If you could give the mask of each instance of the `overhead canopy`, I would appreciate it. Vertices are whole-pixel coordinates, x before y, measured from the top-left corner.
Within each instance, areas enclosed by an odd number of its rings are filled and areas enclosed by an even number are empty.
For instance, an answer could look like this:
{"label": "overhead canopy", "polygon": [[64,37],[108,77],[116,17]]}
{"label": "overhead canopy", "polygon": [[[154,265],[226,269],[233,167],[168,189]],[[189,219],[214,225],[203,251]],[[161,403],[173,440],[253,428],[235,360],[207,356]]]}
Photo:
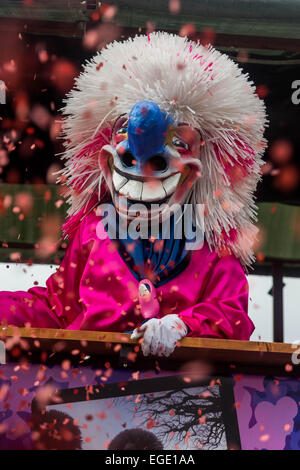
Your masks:
{"label": "overhead canopy", "polygon": [[133,0],[117,0],[113,3],[119,7],[117,17],[125,27],[144,27],[146,21],[154,21],[156,29],[173,30],[178,31],[185,23],[193,23],[198,31],[211,27],[216,33],[231,34],[237,34],[255,36],[287,38],[300,38],[300,4],[299,0],[226,0],[181,0],[178,14],[171,14],[168,0],[153,0],[149,1]]}
{"label": "overhead canopy", "polygon": [[[73,22],[80,21],[87,21],[88,17],[86,13],[87,9],[85,3],[79,0],[35,0],[31,1],[19,0],[1,0],[0,5],[0,17],[13,18],[17,19],[45,21]],[[97,2],[92,2],[96,4]]]}
{"label": "overhead canopy", "polygon": [[[96,12],[103,13],[105,5],[113,5],[117,7],[117,13],[114,19],[124,27],[134,29],[145,28],[148,21],[154,23],[156,29],[160,29],[178,32],[184,24],[193,24],[198,32],[208,28],[212,29],[218,34],[288,39],[300,39],[300,4],[299,0],[181,0],[179,10],[172,9],[172,3],[168,0],[108,0],[102,4],[95,0],[36,0],[32,1],[16,0],[0,0],[0,18],[17,19],[28,21],[71,23],[85,23],[89,21],[91,15]],[[77,35],[83,34],[83,29],[78,28]],[[272,48],[272,44],[264,44],[267,49]]]}

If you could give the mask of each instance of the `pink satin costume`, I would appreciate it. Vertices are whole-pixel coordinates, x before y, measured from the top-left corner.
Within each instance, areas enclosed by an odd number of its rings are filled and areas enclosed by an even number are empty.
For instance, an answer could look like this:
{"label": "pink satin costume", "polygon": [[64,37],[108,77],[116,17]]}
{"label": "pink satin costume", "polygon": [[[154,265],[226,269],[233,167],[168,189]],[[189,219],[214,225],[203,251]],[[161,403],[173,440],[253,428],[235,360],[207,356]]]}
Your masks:
{"label": "pink satin costume", "polygon": [[[31,288],[28,292],[0,292],[0,315],[1,323],[10,325],[81,330],[123,331],[132,330],[143,322],[138,301],[138,282],[117,251],[114,244],[109,238],[101,239],[97,236],[96,228],[100,218],[92,213],[85,217],[71,239],[62,263],[57,272],[48,279],[46,288],[40,287]],[[205,244],[202,249],[193,252],[187,268],[176,277],[157,288],[157,294],[160,304],[159,318],[169,314],[177,314],[189,327],[189,336],[226,338],[248,340],[254,328],[253,324],[247,315],[248,299],[248,283],[244,272],[238,260],[232,256],[220,257]]]}

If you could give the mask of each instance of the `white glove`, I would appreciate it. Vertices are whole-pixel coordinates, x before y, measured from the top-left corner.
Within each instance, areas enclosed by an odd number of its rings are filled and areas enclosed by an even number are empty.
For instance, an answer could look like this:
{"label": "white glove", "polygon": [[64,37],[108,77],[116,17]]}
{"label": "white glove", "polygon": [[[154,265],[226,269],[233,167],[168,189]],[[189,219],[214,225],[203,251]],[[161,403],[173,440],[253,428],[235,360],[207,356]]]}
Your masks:
{"label": "white glove", "polygon": [[143,337],[143,341],[141,347],[144,355],[148,356],[149,354],[161,356],[169,356],[174,351],[177,342],[187,335],[188,329],[184,322],[175,314],[170,314],[160,319],[153,318],[144,323],[138,328],[134,330],[131,336],[131,339],[138,339]]}

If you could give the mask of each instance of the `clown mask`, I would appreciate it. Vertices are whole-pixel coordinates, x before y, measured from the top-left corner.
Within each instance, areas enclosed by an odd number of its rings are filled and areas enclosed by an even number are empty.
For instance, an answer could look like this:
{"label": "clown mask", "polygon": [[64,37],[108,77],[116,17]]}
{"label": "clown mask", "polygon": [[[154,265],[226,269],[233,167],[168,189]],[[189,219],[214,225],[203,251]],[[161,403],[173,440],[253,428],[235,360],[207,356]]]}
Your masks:
{"label": "clown mask", "polygon": [[120,213],[130,218],[134,217],[138,211],[140,217],[148,219],[164,215],[175,203],[180,205],[187,201],[193,183],[200,173],[200,157],[201,139],[200,132],[187,124],[174,122],[155,102],[143,101],[134,105],[128,115],[122,115],[115,122],[112,129],[110,144],[103,147],[100,153],[100,165],[111,194],[114,204]]}

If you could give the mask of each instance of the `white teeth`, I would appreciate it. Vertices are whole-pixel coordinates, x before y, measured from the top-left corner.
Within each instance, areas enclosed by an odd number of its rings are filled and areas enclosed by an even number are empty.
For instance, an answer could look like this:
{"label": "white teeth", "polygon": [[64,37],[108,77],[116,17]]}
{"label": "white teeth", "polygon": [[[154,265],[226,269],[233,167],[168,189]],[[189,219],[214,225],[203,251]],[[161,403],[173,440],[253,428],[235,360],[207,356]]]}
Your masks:
{"label": "white teeth", "polygon": [[165,190],[167,195],[168,195],[172,194],[175,190],[179,182],[181,175],[181,173],[176,173],[176,174],[169,177],[163,181],[163,186]]}
{"label": "white teeth", "polygon": [[135,180],[128,180],[126,184],[121,188],[120,193],[121,194],[129,199],[136,200],[140,200],[141,198],[142,193],[143,185],[144,184],[139,181]]}
{"label": "white teeth", "polygon": [[117,192],[131,200],[150,202],[159,201],[170,195],[175,191],[180,179],[181,175],[179,172],[162,181],[158,180],[154,181],[144,182],[127,178],[114,171],[112,178],[114,187]]}
{"label": "white teeth", "polygon": [[113,176],[112,178],[114,187],[116,191],[119,191],[121,187],[125,185],[125,184],[128,180],[127,178],[121,175],[115,171],[113,172]]}
{"label": "white teeth", "polygon": [[166,197],[166,193],[161,182],[156,180],[154,184],[154,182],[143,182],[142,200],[146,202],[150,202],[157,201],[164,199]]}

